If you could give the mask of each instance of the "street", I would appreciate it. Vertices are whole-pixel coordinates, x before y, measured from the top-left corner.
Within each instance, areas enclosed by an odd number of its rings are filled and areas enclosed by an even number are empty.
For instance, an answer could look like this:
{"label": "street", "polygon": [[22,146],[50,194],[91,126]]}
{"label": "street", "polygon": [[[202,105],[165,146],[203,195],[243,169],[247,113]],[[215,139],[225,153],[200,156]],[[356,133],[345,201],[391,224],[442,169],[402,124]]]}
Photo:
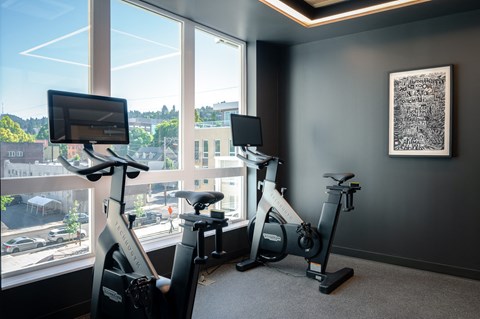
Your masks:
{"label": "street", "polygon": [[[15,237],[24,236],[43,239],[47,242],[44,247],[26,250],[15,253],[1,253],[2,273],[6,273],[24,268],[35,264],[82,254],[90,253],[92,245],[90,235],[89,223],[81,224],[81,228],[86,231],[87,236],[81,241],[81,245],[78,245],[78,240],[66,240],[60,243],[48,241],[48,234],[52,229],[65,227],[63,220],[64,214],[60,212],[43,216],[28,212],[25,204],[22,203],[14,205],[8,206],[6,211],[3,211],[1,217],[2,224],[1,239],[1,244]],[[145,206],[145,209],[155,211],[166,217],[149,224],[140,226],[135,228],[135,232],[138,237],[144,239],[156,238],[161,234],[175,233],[179,231],[179,225],[181,221],[179,218],[171,218],[178,216],[177,203],[172,200],[173,211],[172,215],[168,214],[166,206],[158,205]],[[71,236],[75,239],[75,235]]]}

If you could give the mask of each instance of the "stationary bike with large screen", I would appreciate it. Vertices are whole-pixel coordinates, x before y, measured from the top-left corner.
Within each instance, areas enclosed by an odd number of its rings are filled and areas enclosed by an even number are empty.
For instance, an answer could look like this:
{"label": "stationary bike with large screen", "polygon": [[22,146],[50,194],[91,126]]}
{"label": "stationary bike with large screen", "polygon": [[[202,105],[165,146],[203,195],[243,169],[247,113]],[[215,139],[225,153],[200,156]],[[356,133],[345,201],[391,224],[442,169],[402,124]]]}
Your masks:
{"label": "stationary bike with large screen", "polygon": [[262,145],[262,136],[260,118],[251,116],[231,115],[231,124],[233,144],[241,147],[243,154],[236,155],[248,166],[260,170],[267,168],[265,179],[257,185],[262,192],[262,196],[257,206],[256,216],[249,223],[248,231],[251,247],[249,258],[238,263],[235,268],[240,271],[245,271],[266,262],[276,262],[291,254],[304,257],[308,265],[306,272],[307,277],[314,278],[320,282],[319,292],[328,294],[352,276],[354,272],[352,268],[344,268],[334,272],[327,272],[326,269],[340,212],[353,210],[353,194],[360,189],[359,183],[352,182],[348,185],[343,184],[355,176],[351,173],[325,173],[323,177],[332,179],[337,184],[326,186],[328,197],[323,204],[319,217],[318,226],[314,226],[303,220],[284,198],[283,187],[281,194],[276,188],[277,167],[284,162],[280,158],[264,154],[249,147]]}
{"label": "stationary bike with large screen", "polygon": [[55,143],[83,143],[85,152],[94,165],[87,168],[79,168],[73,165],[61,155],[58,159],[67,170],[84,177],[93,182],[97,181],[104,176],[111,176],[110,197],[102,203],[108,220],[96,243],[90,318],[168,318],[179,319],[190,318],[192,314],[200,266],[206,263],[204,232],[211,231],[215,232],[215,249],[211,255],[216,258],[222,257],[225,253],[222,249],[222,229],[228,224],[223,211],[210,210],[210,214],[200,214],[200,211],[224,198],[221,192],[206,192],[178,191],[170,196],[185,199],[193,208],[195,212],[179,214],[182,220],[183,232],[182,241],[176,246],[173,267],[170,279],[158,275],[155,267],[144,250],[132,227],[137,215],[132,213],[126,214],[125,186],[127,178],[134,179],[143,171],[148,171],[149,167],[134,160],[130,157],[121,157],[112,150],[107,148],[108,154],[102,154],[94,151],[93,144],[128,144],[128,126],[127,103],[124,99],[50,90],[48,94],[50,131],[51,141]]}

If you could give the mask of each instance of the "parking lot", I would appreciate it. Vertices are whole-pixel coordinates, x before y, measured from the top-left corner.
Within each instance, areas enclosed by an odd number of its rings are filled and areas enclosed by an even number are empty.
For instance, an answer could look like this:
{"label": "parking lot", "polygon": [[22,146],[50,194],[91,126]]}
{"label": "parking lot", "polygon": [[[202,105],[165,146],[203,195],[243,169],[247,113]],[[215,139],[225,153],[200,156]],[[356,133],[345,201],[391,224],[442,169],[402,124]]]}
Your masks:
{"label": "parking lot", "polygon": [[64,213],[57,211],[46,214],[45,215],[28,212],[26,203],[20,203],[15,205],[7,206],[5,211],[2,212],[1,220],[2,224],[2,236],[6,232],[12,231],[19,230],[23,228],[27,228],[41,226],[47,224],[59,222],[61,223],[64,217]]}

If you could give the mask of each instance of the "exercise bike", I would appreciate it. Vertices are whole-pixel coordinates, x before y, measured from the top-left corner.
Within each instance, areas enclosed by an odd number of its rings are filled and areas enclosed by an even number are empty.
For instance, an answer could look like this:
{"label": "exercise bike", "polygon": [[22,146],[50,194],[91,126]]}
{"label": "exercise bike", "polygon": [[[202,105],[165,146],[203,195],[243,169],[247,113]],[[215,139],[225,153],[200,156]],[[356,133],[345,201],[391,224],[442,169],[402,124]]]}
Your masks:
{"label": "exercise bike", "polygon": [[104,212],[107,217],[107,222],[96,243],[90,318],[157,318],[180,319],[191,318],[197,286],[200,265],[206,264],[204,232],[215,231],[215,250],[211,256],[221,258],[225,253],[222,248],[222,228],[228,225],[223,211],[211,211],[210,215],[200,214],[200,211],[224,198],[221,192],[200,192],[178,191],[172,196],[186,199],[193,207],[196,212],[180,214],[184,229],[181,243],[177,244],[171,278],[159,276],[132,228],[136,215],[125,213],[125,187],[127,178],[134,179],[143,171],[148,171],[149,167],[137,162],[128,156],[124,157],[107,148],[108,154],[102,154],[94,151],[93,144],[128,144],[129,140],[127,104],[126,99],[49,90],[48,101],[50,141],[54,143],[71,144],[84,144],[84,151],[94,166],[86,168],[73,167],[62,155],[57,159],[68,170],[95,182],[106,175],[111,177],[110,197],[104,201]]}
{"label": "exercise bike", "polygon": [[141,171],[147,171],[149,167],[129,159],[121,157],[108,148],[109,156],[100,155],[88,147],[84,150],[90,158],[99,164],[83,169],[72,166],[64,157],[59,157],[59,161],[71,172],[84,176],[91,181],[97,181],[103,176],[111,176],[111,195],[104,205],[108,223],[97,241],[92,294],[91,318],[191,318],[199,273],[199,266],[206,263],[204,231],[215,230],[215,250],[211,256],[219,258],[226,254],[222,249],[222,228],[228,224],[223,212],[212,210],[210,217],[199,212],[224,198],[221,192],[200,192],[178,191],[172,196],[185,199],[194,207],[195,213],[180,214],[180,218],[184,220],[182,242],[177,245],[171,279],[159,276],[142,247],[132,228],[135,218],[135,214],[125,214],[124,190],[126,178],[136,178]]}
{"label": "exercise bike", "polygon": [[320,283],[319,291],[328,295],[344,282],[354,275],[354,271],[350,268],[344,268],[334,272],[327,272],[326,270],[333,240],[339,217],[344,201],[343,211],[350,211],[354,209],[353,202],[353,194],[361,189],[359,184],[355,182],[344,184],[355,176],[351,173],[326,173],[323,177],[332,179],[336,183],[326,187],[328,196],[326,202],[324,202],[317,227],[303,221],[283,196],[284,189],[279,192],[276,188],[276,179],[278,166],[283,163],[278,157],[270,156],[251,149],[249,145],[261,146],[262,142],[260,118],[256,117],[232,114],[231,121],[233,145],[240,146],[245,155],[237,154],[240,159],[249,167],[259,170],[266,168],[266,175],[264,180],[258,183],[258,187],[262,192],[262,196],[257,206],[256,216],[249,223],[248,230],[251,247],[249,258],[236,264],[237,271],[245,271],[255,267],[265,262],[276,262],[281,260],[289,254],[305,257],[307,264],[306,277],[317,279]]}

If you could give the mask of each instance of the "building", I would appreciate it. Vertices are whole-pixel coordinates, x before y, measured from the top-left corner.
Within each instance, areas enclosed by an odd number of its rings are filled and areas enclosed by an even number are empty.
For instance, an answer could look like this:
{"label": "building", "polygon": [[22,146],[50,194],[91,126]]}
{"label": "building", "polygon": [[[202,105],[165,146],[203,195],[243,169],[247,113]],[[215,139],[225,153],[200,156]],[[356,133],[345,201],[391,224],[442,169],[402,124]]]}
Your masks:
{"label": "building", "polygon": [[43,161],[44,147],[41,143],[32,143],[28,142],[20,143],[16,143],[0,142],[0,149],[1,177],[8,176],[33,176],[25,171],[16,171],[18,170],[10,171],[5,171],[6,161],[9,165],[13,163],[24,164],[31,164],[38,163]]}

